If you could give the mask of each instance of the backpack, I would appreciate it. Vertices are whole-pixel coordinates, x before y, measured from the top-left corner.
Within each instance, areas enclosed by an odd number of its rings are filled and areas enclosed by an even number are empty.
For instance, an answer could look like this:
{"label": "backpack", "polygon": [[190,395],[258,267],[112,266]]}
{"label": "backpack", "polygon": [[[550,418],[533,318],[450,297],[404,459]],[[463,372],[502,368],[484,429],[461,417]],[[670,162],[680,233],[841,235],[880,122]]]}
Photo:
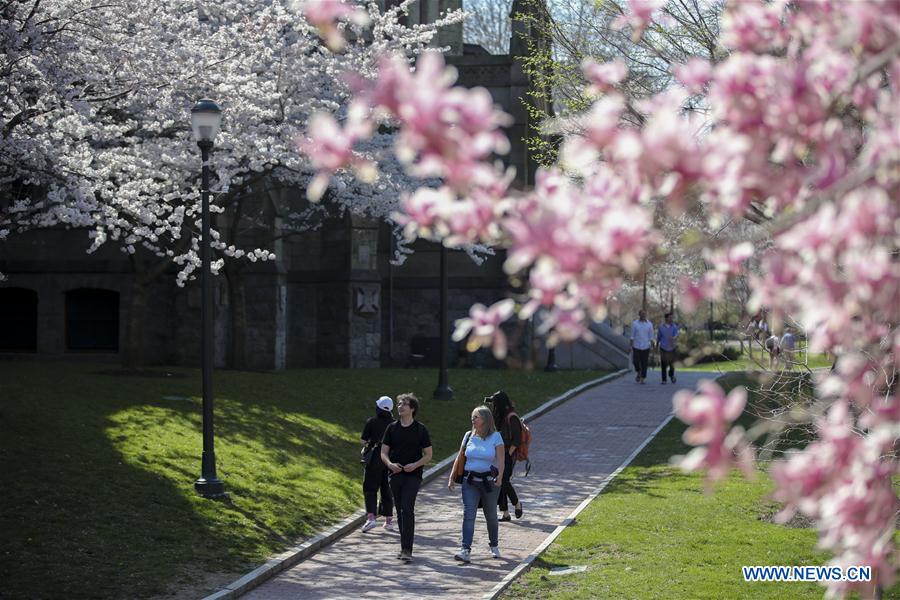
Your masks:
{"label": "backpack", "polygon": [[514,416],[519,422],[521,429],[521,443],[516,448],[515,455],[516,461],[528,461],[529,455],[529,447],[532,440],[532,433],[521,417],[516,412],[510,412],[507,416],[507,421]]}

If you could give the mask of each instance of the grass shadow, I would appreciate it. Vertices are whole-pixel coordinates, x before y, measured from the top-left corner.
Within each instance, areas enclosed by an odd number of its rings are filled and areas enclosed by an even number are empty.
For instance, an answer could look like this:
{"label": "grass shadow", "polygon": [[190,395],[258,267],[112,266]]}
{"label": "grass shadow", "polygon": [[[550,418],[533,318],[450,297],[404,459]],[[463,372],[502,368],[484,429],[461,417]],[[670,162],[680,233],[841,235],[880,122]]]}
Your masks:
{"label": "grass shadow", "polygon": [[[5,467],[0,473],[0,527],[4,532],[0,568],[3,598],[107,598],[140,597],[166,592],[167,583],[180,574],[180,566],[196,561],[220,559],[222,568],[243,569],[248,563],[223,557],[219,549],[234,546],[239,540],[236,530],[214,527],[197,513],[199,500],[191,497],[191,477],[181,485],[125,460],[109,435],[109,414],[144,402],[144,398],[121,398],[99,385],[91,402],[103,405],[102,410],[89,410],[73,400],[71,387],[63,394],[31,398],[15,393],[3,393],[0,459]],[[214,503],[208,510],[219,510]]]}
{"label": "grass shadow", "polygon": [[0,577],[2,598],[137,598],[176,593],[175,585],[204,571],[243,573],[275,553],[360,508],[362,497],[358,438],[365,420],[374,413],[374,398],[411,390],[422,398],[421,417],[432,432],[436,461],[453,452],[469,422],[468,413],[487,394],[505,387],[524,411],[600,373],[571,372],[548,375],[534,373],[450,371],[458,397],[450,403],[430,400],[436,376],[435,370],[325,370],[270,373],[214,372],[217,466],[230,497],[223,503],[199,498],[192,486],[200,471],[201,429],[200,377],[196,370],[178,369],[179,376],[100,374],[98,365],[3,360],[0,364],[0,462],[0,485],[5,492],[0,497]]}

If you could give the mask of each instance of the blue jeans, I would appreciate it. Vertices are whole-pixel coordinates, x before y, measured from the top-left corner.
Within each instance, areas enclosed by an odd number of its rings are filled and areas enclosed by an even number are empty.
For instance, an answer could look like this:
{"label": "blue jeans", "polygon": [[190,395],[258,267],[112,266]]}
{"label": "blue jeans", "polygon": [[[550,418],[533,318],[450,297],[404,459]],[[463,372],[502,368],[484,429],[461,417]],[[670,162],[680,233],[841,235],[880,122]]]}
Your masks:
{"label": "blue jeans", "polygon": [[500,490],[500,485],[493,483],[490,492],[486,492],[482,482],[469,483],[468,479],[464,479],[462,485],[462,496],[464,507],[464,515],[462,529],[462,547],[470,551],[474,533],[476,513],[480,500],[487,525],[490,546],[495,548],[498,544],[498,528],[497,503]]}

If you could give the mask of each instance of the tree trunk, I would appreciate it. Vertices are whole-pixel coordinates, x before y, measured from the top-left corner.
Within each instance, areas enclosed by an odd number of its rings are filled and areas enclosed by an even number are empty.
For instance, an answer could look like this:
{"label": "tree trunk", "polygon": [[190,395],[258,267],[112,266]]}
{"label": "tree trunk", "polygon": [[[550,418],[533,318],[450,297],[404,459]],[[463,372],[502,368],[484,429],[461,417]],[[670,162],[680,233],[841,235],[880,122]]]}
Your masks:
{"label": "tree trunk", "polygon": [[227,285],[229,304],[229,344],[226,357],[226,362],[229,368],[241,370],[247,369],[246,344],[247,319],[246,314],[246,295],[243,277],[239,268],[231,267],[226,263],[224,270]]}
{"label": "tree trunk", "polygon": [[[173,262],[172,257],[162,258],[147,268],[141,256],[142,251],[138,249],[137,253],[129,255],[133,276],[131,299],[129,307],[125,346],[121,354],[124,369],[136,369],[144,366],[144,326],[146,314],[147,298],[149,291],[150,284],[165,273]],[[175,254],[182,252],[188,238],[183,238],[175,249]]]}
{"label": "tree trunk", "polygon": [[642,295],[642,308],[645,312],[647,309],[647,273],[645,268],[643,272]]}
{"label": "tree trunk", "polygon": [[145,313],[148,287],[138,274],[135,274],[132,286],[128,314],[128,320],[126,332],[124,353],[122,353],[123,367],[127,369],[137,369],[144,366],[144,329]]}

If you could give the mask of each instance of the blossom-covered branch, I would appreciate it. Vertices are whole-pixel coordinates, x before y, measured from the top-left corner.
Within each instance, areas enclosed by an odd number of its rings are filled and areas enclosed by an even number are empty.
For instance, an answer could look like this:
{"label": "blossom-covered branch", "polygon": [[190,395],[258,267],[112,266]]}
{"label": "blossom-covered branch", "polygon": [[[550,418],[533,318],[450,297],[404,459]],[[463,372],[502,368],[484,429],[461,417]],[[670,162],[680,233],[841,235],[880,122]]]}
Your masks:
{"label": "blossom-covered branch", "polygon": [[[421,60],[413,73],[397,58],[382,57],[377,79],[357,86],[357,99],[367,104],[372,120],[389,119],[399,130],[397,153],[413,175],[442,178],[441,187],[425,186],[404,199],[406,232],[452,243],[479,241],[508,248],[507,273],[526,278],[530,288],[518,316],[527,317],[542,309],[544,329],[556,342],[586,335],[588,318],[600,318],[625,277],[637,273],[663,237],[651,208],[661,203],[671,215],[700,214],[711,230],[744,216],[758,224],[769,243],[761,256],[750,240],[707,240],[703,258],[709,270],[700,281],[685,281],[682,308],[720,297],[730,279],[744,276],[751,257],[761,268],[751,276],[750,310],[765,307],[777,321],[791,315],[809,334],[809,351],[828,351],[840,357],[835,373],[819,383],[816,390],[823,407],[818,439],[772,471],[787,514],[796,509],[817,520],[823,546],[835,553],[835,563],[873,565],[878,586],[893,582],[897,558],[893,539],[899,503],[890,478],[900,472],[896,444],[900,431],[897,373],[900,362],[900,143],[897,105],[900,88],[900,4],[894,0],[793,2],[733,1],[722,12],[720,48],[710,48],[712,60],[695,59],[670,66],[674,85],[636,103],[617,88],[628,78],[621,63],[584,63],[586,95],[595,98],[590,108],[566,132],[557,166],[539,171],[533,191],[514,195],[493,160],[506,147],[498,130],[505,120],[485,104],[484,91],[451,89],[455,74],[435,57]],[[731,428],[746,402],[742,390],[726,395],[710,381],[696,394],[676,397],[676,412],[691,425],[686,441],[701,446],[690,455],[685,466],[709,468],[711,478],[725,477],[732,463],[749,470],[751,442],[741,428]],[[469,333],[469,347],[491,346],[499,357],[506,352],[501,324],[510,311],[506,301],[489,309],[479,306],[459,326],[457,338]],[[634,1],[614,24],[640,40],[659,11],[674,15],[661,0]],[[476,112],[464,117],[457,98],[467,98]],[[842,594],[853,584],[832,581],[830,592]]]}

